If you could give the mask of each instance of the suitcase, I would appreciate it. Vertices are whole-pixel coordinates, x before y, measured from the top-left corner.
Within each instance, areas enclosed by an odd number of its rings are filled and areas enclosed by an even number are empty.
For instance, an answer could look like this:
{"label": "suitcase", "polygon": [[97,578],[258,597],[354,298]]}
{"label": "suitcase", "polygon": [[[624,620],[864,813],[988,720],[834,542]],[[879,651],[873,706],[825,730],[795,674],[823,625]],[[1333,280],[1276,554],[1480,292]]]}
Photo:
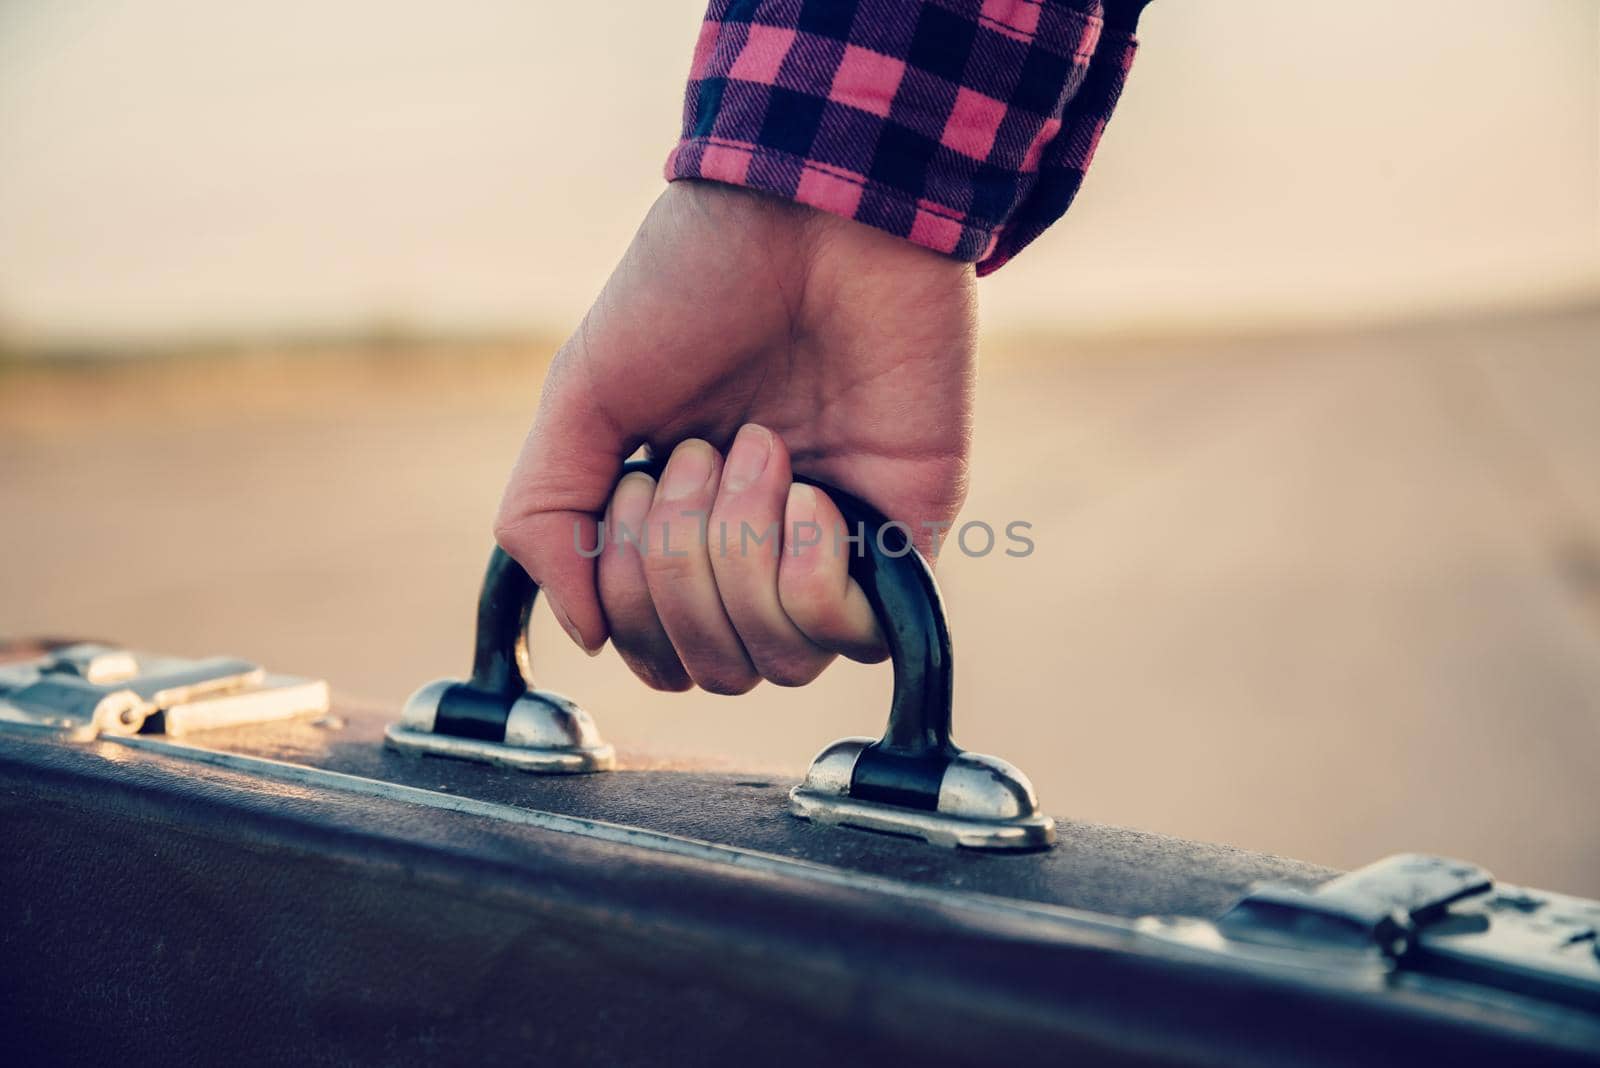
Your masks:
{"label": "suitcase", "polygon": [[402,711],[331,703],[325,683],[274,674],[244,660],[179,661],[98,645],[13,645],[0,669],[0,895],[0,1023],[12,1063],[774,1063],[990,1064],[1003,1060],[1137,1064],[1600,1063],[1600,903],[1500,883],[1474,864],[1419,855],[1392,856],[1349,874],[1246,851],[1048,817],[1014,765],[959,749],[951,739],[951,643],[931,572],[893,527],[860,502],[834,495],[868,534],[850,568],[876,610],[892,653],[895,689],[885,736],[830,745],[800,783],[676,766],[613,750],[581,707],[534,685],[525,628],[538,588],[497,549],[483,584],[471,676],[422,686]]}

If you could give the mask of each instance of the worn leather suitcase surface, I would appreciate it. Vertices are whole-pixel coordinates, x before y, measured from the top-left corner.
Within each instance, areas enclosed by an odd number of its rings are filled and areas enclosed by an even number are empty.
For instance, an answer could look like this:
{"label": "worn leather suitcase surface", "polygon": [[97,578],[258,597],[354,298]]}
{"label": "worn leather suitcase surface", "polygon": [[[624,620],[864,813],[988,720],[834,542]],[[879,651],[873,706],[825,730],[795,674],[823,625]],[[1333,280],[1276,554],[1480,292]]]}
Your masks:
{"label": "worn leather suitcase surface", "polygon": [[949,633],[926,565],[878,546],[851,567],[878,612],[894,655],[895,701],[883,739],[845,740],[822,754],[804,783],[661,764],[608,746],[587,714],[533,685],[524,625],[538,590],[498,552],[484,584],[471,678],[423,687],[404,710],[345,707],[318,681],[275,676],[245,661],[180,662],[98,646],[12,646],[0,668],[0,896],[0,1017],[9,1063],[993,1063],[1000,1061],[1193,1064],[1600,1063],[1600,904],[1499,883],[1467,862],[1403,855],[1348,874],[1266,855],[1044,816],[1020,772],[1003,761],[961,752],[950,739]]}

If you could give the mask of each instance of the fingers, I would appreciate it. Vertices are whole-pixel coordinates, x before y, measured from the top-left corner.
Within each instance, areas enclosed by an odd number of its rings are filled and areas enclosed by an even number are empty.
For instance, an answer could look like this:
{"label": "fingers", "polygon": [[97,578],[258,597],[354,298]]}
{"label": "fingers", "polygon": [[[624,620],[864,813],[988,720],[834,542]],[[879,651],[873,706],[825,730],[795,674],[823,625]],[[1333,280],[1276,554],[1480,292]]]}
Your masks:
{"label": "fingers", "polygon": [[598,573],[600,597],[613,641],[633,672],[655,689],[680,690],[692,683],[713,693],[743,694],[763,679],[795,687],[813,680],[838,653],[873,663],[887,655],[880,632],[863,592],[849,576],[849,559],[858,544],[844,541],[844,521],[833,501],[811,487],[794,485],[788,454],[781,439],[761,426],[747,425],[737,435],[725,462],[708,443],[694,439],[675,448],[657,484],[645,473],[628,474],[617,486],[608,509]]}
{"label": "fingers", "polygon": [[646,473],[636,472],[626,475],[617,485],[605,518],[606,548],[599,558],[598,577],[599,594],[614,646],[632,672],[656,690],[685,691],[693,684],[658,616],[646,580],[642,551],[646,536],[648,516],[655,497],[656,481]]}
{"label": "fingers", "polygon": [[849,576],[849,558],[858,547],[842,541],[848,531],[838,508],[827,495],[810,486],[796,483],[787,490],[784,527],[786,542],[778,573],[778,594],[784,613],[815,644],[864,663],[877,663],[888,655],[882,636],[864,592]]}
{"label": "fingers", "polygon": [[763,678],[784,686],[801,686],[813,680],[833,658],[833,653],[815,644],[786,614],[779,598],[778,581],[783,544],[783,520],[786,497],[792,478],[787,450],[780,439],[765,428],[752,424],[741,428],[731,447],[711,515],[711,529],[715,535],[710,557],[722,603],[752,663]]}
{"label": "fingers", "polygon": [[701,689],[720,694],[741,694],[753,688],[760,679],[722,603],[711,559],[708,520],[717,496],[722,472],[722,459],[708,443],[693,438],[680,444],[673,452],[659,480],[647,524],[651,548],[644,556],[644,574],[654,608],[686,672]]}

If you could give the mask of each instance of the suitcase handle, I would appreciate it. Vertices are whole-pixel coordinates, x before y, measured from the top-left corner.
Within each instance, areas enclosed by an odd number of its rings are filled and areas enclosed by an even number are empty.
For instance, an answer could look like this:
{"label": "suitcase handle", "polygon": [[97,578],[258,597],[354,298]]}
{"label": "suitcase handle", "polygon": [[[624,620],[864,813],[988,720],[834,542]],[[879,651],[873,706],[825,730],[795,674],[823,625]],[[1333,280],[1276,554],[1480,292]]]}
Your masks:
{"label": "suitcase handle", "polygon": [[[887,730],[877,748],[905,762],[895,765],[908,771],[884,773],[889,786],[906,773],[919,782],[940,769],[951,753],[952,687],[951,638],[940,594],[928,563],[911,544],[904,525],[892,523],[860,498],[799,476],[796,481],[817,487],[835,501],[850,531],[865,534],[849,561],[850,574],[863,590],[884,635],[893,666],[894,688]],[[470,685],[475,689],[511,699],[534,687],[526,626],[539,588],[515,561],[497,546],[491,557],[479,602],[475,655]],[[664,464],[654,459],[625,463],[622,474],[640,471],[659,478]]]}
{"label": "suitcase handle", "polygon": [[[1038,849],[1054,842],[1054,821],[1041,814],[1027,777],[1002,760],[960,750],[952,740],[953,663],[950,633],[942,599],[929,564],[910,542],[909,530],[850,493],[801,477],[834,500],[855,539],[848,572],[865,593],[890,652],[894,683],[887,726],[881,739],[853,738],[834,743],[817,756],[805,781],[791,793],[792,811],[804,819],[920,837],[935,844],[990,849]],[[604,761],[571,768],[555,758],[565,745],[561,733],[535,723],[541,703],[577,711],[570,703],[535,688],[527,625],[539,586],[498,546],[492,553],[480,595],[472,676],[466,684],[446,680],[423,687],[408,703],[402,723],[387,733],[392,746],[510,764],[537,771],[602,770],[610,766],[609,746]],[[627,462],[618,477],[639,470],[658,478],[665,464],[655,459]],[[506,753],[524,737],[538,742],[517,755]],[[590,723],[588,744],[600,744]]]}

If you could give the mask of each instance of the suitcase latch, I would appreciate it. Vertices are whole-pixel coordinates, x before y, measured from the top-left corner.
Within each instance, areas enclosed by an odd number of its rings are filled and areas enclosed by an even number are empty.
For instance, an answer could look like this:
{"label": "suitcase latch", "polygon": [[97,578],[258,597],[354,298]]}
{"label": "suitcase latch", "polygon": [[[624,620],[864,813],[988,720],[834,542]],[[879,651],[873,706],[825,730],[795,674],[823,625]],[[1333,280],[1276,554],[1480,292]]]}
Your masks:
{"label": "suitcase latch", "polygon": [[1420,975],[1474,984],[1600,1011],[1600,902],[1495,883],[1489,872],[1470,863],[1421,854],[1396,855],[1334,879],[1310,891],[1271,883],[1254,889],[1214,923],[1179,920],[1143,921],[1144,931],[1235,955],[1348,972],[1365,969],[1374,974]]}
{"label": "suitcase latch", "polygon": [[270,674],[257,664],[234,658],[189,659],[140,653],[107,645],[86,643],[61,648],[40,659],[0,666],[0,725],[49,731],[66,740],[87,741],[100,736],[158,732],[174,737],[201,730],[262,722],[329,710],[329,691],[325,681]]}

